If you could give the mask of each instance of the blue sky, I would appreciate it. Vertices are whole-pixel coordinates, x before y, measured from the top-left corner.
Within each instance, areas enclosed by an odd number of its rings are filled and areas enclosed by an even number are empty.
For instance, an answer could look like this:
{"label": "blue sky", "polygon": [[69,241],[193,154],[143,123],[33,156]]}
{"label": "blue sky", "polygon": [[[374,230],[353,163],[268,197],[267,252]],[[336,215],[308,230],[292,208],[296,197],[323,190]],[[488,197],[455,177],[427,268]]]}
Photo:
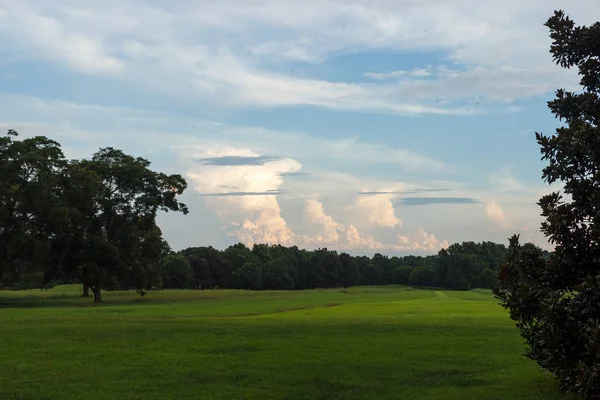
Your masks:
{"label": "blue sky", "polygon": [[[150,159],[157,170],[185,175],[190,186],[183,198],[192,212],[187,216],[167,214],[158,219],[165,236],[175,249],[199,245],[225,246],[240,241],[249,244],[267,242],[311,248],[326,247],[350,252],[433,253],[451,243],[464,240],[505,242],[514,232],[541,246],[548,246],[540,230],[538,198],[552,189],[540,180],[542,164],[533,131],[551,133],[559,125],[545,106],[557,88],[577,89],[577,75],[554,65],[548,52],[550,43],[544,22],[564,1],[489,1],[484,8],[477,0],[307,0],[187,1],[129,0],[89,1],[0,0],[0,129],[16,129],[24,136],[43,134],[61,141],[68,157],[88,157],[99,147],[112,146]],[[578,23],[591,24],[600,13],[600,2],[579,0],[564,9]]]}

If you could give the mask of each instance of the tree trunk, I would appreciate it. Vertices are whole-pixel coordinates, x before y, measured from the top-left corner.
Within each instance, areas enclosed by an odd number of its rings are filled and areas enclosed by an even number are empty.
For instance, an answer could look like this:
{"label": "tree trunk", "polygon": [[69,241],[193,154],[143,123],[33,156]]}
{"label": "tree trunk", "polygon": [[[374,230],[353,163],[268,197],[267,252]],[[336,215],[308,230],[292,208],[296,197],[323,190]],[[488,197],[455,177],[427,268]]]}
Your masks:
{"label": "tree trunk", "polygon": [[97,304],[101,303],[102,302],[101,289],[100,284],[97,284],[96,286],[91,289],[93,289],[94,297],[94,303]]}
{"label": "tree trunk", "polygon": [[90,297],[89,288],[89,284],[88,286],[87,282],[83,282],[83,292],[82,297]]}

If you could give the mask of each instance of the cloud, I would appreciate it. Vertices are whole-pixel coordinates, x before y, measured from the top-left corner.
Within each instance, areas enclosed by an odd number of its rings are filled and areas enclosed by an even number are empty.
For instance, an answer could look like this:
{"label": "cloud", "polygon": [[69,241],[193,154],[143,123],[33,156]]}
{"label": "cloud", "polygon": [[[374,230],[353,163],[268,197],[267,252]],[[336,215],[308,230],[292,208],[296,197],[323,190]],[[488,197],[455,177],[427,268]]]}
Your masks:
{"label": "cloud", "polygon": [[363,191],[355,193],[360,196],[386,195],[408,194],[412,194],[430,192],[441,192],[454,190],[447,188],[432,188],[430,189],[416,189],[401,191]]}
{"label": "cloud", "polygon": [[503,210],[495,200],[491,200],[487,202],[485,208],[485,212],[488,217],[497,224],[501,227],[505,227],[509,225],[509,222]]}
{"label": "cloud", "polygon": [[[344,225],[339,223],[330,216],[325,213],[323,205],[320,201],[310,198],[307,202],[306,214],[309,221],[320,226],[320,230],[318,234],[308,239],[312,245],[332,245],[336,248],[343,250],[399,251],[424,252],[429,253],[436,252],[443,248],[448,246],[448,242],[444,240],[440,241],[433,235],[426,232],[421,228],[414,232],[408,235],[398,234],[397,239],[397,243],[386,244],[376,240],[371,236],[362,236],[354,224]],[[393,226],[399,226],[402,222],[398,220]]]}
{"label": "cloud", "polygon": [[279,173],[280,176],[285,177],[305,177],[310,176],[310,173],[306,172],[298,171],[296,172],[285,172]]}
{"label": "cloud", "polygon": [[479,204],[480,202],[472,198],[450,197],[446,198],[438,197],[409,197],[405,198],[399,199],[398,203],[402,205],[409,206],[429,205],[450,204]]}
{"label": "cloud", "polygon": [[431,75],[431,72],[428,70],[430,69],[422,68],[418,68],[411,71],[410,75],[412,76],[419,77],[426,77]]}
{"label": "cloud", "polygon": [[[89,155],[100,146],[113,145],[138,154],[141,149],[168,149],[204,168],[232,168],[239,164],[279,163],[286,159],[272,154],[293,154],[295,159],[319,165],[323,159],[328,163],[336,165],[335,170],[312,166],[309,171],[291,170],[278,171],[279,178],[292,178],[300,184],[305,181],[303,188],[312,190],[310,185],[316,185],[313,189],[327,192],[334,181],[347,186],[353,193],[363,184],[354,175],[373,166],[442,176],[453,173],[452,167],[432,158],[409,149],[390,145],[374,144],[354,138],[339,139],[297,132],[273,130],[250,126],[221,124],[216,126],[210,121],[160,111],[144,110],[128,107],[101,106],[90,104],[83,104],[19,95],[0,95],[0,122],[7,128],[17,128],[24,134],[48,134],[71,146],[75,142],[78,147],[75,154]],[[199,159],[205,159],[210,165],[202,165]],[[205,193],[222,192],[223,190],[206,190]],[[353,173],[339,173],[342,169]],[[219,182],[213,186],[225,185]]]}
{"label": "cloud", "polygon": [[381,80],[381,79],[385,79],[396,78],[404,76],[407,74],[407,71],[402,70],[399,70],[395,71],[384,73],[367,72],[364,75],[371,78]]}
{"label": "cloud", "polygon": [[393,228],[402,226],[402,220],[396,216],[391,194],[384,194],[386,195],[370,196],[358,196],[355,200],[353,204],[349,207],[349,211],[354,214],[359,218],[366,219],[366,224],[376,226]]}
{"label": "cloud", "polygon": [[267,156],[223,156],[221,157],[217,157],[201,158],[197,161],[204,165],[225,166],[253,165],[263,165],[267,163],[278,161],[282,158],[281,157]]}
{"label": "cloud", "polygon": [[244,196],[264,196],[285,194],[285,191],[277,190],[268,190],[270,191],[256,192],[231,192],[209,193],[200,193],[201,196],[212,197],[218,197],[237,196],[235,197]]}
{"label": "cloud", "polygon": [[36,54],[32,57],[46,57],[64,64],[81,72],[86,73],[116,74],[122,71],[124,67],[124,62],[107,51],[103,47],[102,39],[97,39],[95,35],[89,35],[72,31],[72,27],[66,25],[56,17],[45,15],[37,10],[35,6],[31,7],[25,2],[11,2],[3,15],[0,15],[4,20],[9,22],[7,27],[8,31],[14,35],[23,35],[16,42],[27,43],[30,50],[34,49]]}
{"label": "cloud", "polygon": [[[304,215],[295,227],[290,226],[275,195],[280,193],[286,174],[298,172],[301,166],[296,160],[283,158],[264,163],[260,162],[237,162],[243,157],[254,160],[261,159],[261,155],[248,148],[239,148],[229,147],[225,149],[213,148],[197,150],[203,153],[220,154],[227,154],[227,159],[237,160],[224,166],[219,163],[198,166],[190,163],[188,175],[193,189],[206,197],[207,207],[219,215],[231,237],[250,246],[256,243],[267,243],[289,245],[296,245],[309,248],[326,247],[349,251],[372,250],[406,251],[429,252],[438,250],[441,242],[435,240],[419,231],[410,235],[404,234],[400,236],[412,238],[407,242],[385,243],[376,239],[371,234],[361,234],[356,224],[393,229],[399,229],[403,222],[396,216],[390,195],[355,197],[353,202],[347,204],[346,211],[351,211],[343,224],[326,212],[323,201],[317,197],[293,200],[304,202]],[[230,191],[231,186],[239,189],[234,192]],[[310,186],[315,183],[307,182]]]}
{"label": "cloud", "polygon": [[[212,193],[206,199],[208,208],[217,213],[224,223],[231,227],[230,233],[234,238],[248,244],[265,242],[270,243],[279,243],[288,245],[294,243],[294,235],[281,214],[281,209],[276,195],[282,182],[279,172],[290,172],[299,170],[301,166],[298,162],[292,159],[280,159],[265,163],[254,163],[249,165],[237,163],[228,166],[216,165],[189,165],[187,174],[191,188],[200,194],[205,193]],[[225,148],[212,148],[200,147],[195,150],[191,149],[195,159],[198,154],[227,154],[227,157],[261,157],[249,149],[229,147]],[[234,196],[224,186],[229,186],[238,188]]]}
{"label": "cloud", "polygon": [[340,237],[340,233],[337,231],[343,231],[345,227],[333,220],[333,218],[325,213],[322,202],[312,199],[308,199],[306,202],[306,216],[309,221],[320,226],[320,232],[312,238],[311,242],[323,244],[338,244]]}
{"label": "cloud", "polygon": [[512,172],[510,167],[504,167],[493,173],[490,178],[491,182],[495,185],[498,190],[505,192],[516,192],[524,190],[526,188],[524,184],[517,179]]}
{"label": "cloud", "polygon": [[[177,101],[184,99],[224,107],[265,107],[307,105],[338,110],[372,111],[396,114],[435,114],[468,115],[485,112],[512,110],[504,104],[546,93],[560,86],[569,86],[577,82],[576,73],[553,66],[548,53],[548,33],[542,23],[561,2],[557,1],[533,0],[525,7],[515,0],[488,2],[483,10],[476,0],[417,2],[411,0],[363,2],[359,1],[310,0],[303,2],[301,11],[292,0],[249,2],[232,6],[226,3],[180,1],[165,8],[150,0],[111,1],[102,3],[65,1],[50,8],[41,0],[25,0],[7,2],[0,17],[3,29],[0,51],[8,64],[43,62],[61,66],[80,74],[95,74],[107,79],[134,85]],[[328,80],[316,73],[301,76],[287,67],[299,63],[325,63],[333,57],[362,53],[386,52],[399,55],[417,52],[436,55],[439,64],[427,69],[414,70],[398,82],[349,82]],[[600,11],[600,3],[589,1],[570,4],[569,12],[578,22],[589,23]],[[393,71],[370,74],[389,74],[398,74]]]}
{"label": "cloud", "polygon": [[440,240],[435,237],[435,235],[428,233],[420,226],[419,230],[408,236],[399,234],[398,237],[398,244],[394,247],[398,250],[422,251],[429,252],[436,252],[449,246],[449,242],[446,240]]}
{"label": "cloud", "polygon": [[427,77],[431,75],[430,68],[416,68],[411,71],[405,70],[399,70],[383,73],[368,72],[363,75],[377,80],[381,80],[395,78],[408,77],[406,76],[415,77]]}

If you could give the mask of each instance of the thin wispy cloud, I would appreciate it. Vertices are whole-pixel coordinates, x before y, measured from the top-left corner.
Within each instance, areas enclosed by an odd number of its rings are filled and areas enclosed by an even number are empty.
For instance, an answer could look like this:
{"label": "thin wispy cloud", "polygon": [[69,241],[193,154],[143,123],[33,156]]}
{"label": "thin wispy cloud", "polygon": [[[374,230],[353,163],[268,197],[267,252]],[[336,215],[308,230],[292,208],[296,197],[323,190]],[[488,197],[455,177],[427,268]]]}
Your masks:
{"label": "thin wispy cloud", "polygon": [[454,190],[447,188],[432,188],[430,189],[416,189],[400,191],[365,191],[357,192],[356,194],[361,196],[384,195],[393,195],[414,194],[418,193],[437,192],[442,192]]}
{"label": "thin wispy cloud", "polygon": [[285,172],[279,173],[280,176],[285,177],[307,177],[311,175],[310,173],[301,171],[296,171],[298,172]]}
{"label": "thin wispy cloud", "polygon": [[224,156],[220,157],[215,157],[201,158],[197,160],[203,165],[222,166],[231,166],[252,165],[256,166],[264,164],[281,160],[281,157],[269,156]]}
{"label": "thin wispy cloud", "polygon": [[257,192],[227,192],[205,193],[199,193],[200,196],[213,197],[227,197],[256,196],[272,196],[279,195],[287,193],[286,191],[276,190],[267,190],[269,191]]}
{"label": "thin wispy cloud", "polygon": [[405,206],[415,206],[432,205],[471,204],[479,204],[480,202],[472,198],[446,197],[447,198],[437,197],[406,197],[398,200],[398,204]]}
{"label": "thin wispy cloud", "polygon": [[407,75],[409,71],[400,70],[396,70],[398,71],[384,72],[380,73],[372,72],[368,72],[364,73],[365,76],[371,78],[379,80],[386,79],[402,77]]}

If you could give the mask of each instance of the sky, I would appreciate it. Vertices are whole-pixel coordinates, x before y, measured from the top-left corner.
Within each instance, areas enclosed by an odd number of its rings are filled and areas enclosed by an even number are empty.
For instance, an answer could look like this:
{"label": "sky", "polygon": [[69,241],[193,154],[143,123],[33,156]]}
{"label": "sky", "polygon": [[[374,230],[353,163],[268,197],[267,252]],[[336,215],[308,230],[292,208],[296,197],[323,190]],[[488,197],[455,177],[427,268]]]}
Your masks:
{"label": "sky", "polygon": [[61,142],[67,158],[88,158],[99,148],[111,146],[150,160],[155,171],[182,174],[190,184],[181,199],[190,207],[190,214],[160,214],[158,223],[173,249],[211,245],[221,249],[236,242],[293,245],[308,249],[323,247],[354,253],[432,254],[454,242],[487,240],[506,244],[513,234],[548,249],[549,245],[540,230],[539,197],[556,189],[541,180],[542,163],[534,132],[552,134],[559,123],[546,107],[557,88],[578,90],[578,73],[555,66],[549,52],[550,40],[544,22],[560,7],[579,24],[589,25],[600,19],[600,1],[510,0],[482,2],[478,0],[180,0],[172,2],[153,0],[0,0],[0,130],[16,129],[22,137],[44,135]]}

